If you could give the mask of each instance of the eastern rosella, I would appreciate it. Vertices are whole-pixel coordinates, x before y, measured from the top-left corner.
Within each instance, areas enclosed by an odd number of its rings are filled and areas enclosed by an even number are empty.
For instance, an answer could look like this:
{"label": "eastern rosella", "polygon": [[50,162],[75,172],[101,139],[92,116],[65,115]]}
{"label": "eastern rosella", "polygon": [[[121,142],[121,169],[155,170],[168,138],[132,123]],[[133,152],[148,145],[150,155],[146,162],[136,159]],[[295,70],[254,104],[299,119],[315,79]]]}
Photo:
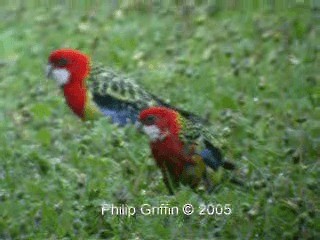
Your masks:
{"label": "eastern rosella", "polygon": [[189,121],[176,111],[165,107],[152,107],[142,111],[139,116],[139,122],[136,123],[142,131],[150,138],[150,145],[152,154],[158,166],[162,171],[164,182],[167,187],[170,194],[174,194],[174,189],[180,182],[185,185],[188,185],[194,188],[203,180],[209,191],[212,189],[212,184],[210,179],[207,174],[209,169],[216,171],[221,167],[231,170],[235,168],[234,164],[223,159],[220,149],[218,147],[219,142],[215,139],[209,130],[202,125]]}
{"label": "eastern rosella", "polygon": [[141,110],[153,106],[165,106],[177,110],[185,117],[193,121],[204,121],[199,117],[186,111],[176,108],[170,106],[166,103],[142,88],[132,79],[128,78],[98,64],[92,64],[89,57],[80,51],[72,49],[58,49],[51,53],[48,60],[47,72],[47,76],[56,80],[58,84],[63,90],[66,102],[73,112],[83,120],[97,119],[100,116],[106,116],[110,117],[113,123],[123,126],[129,123],[135,123]]}

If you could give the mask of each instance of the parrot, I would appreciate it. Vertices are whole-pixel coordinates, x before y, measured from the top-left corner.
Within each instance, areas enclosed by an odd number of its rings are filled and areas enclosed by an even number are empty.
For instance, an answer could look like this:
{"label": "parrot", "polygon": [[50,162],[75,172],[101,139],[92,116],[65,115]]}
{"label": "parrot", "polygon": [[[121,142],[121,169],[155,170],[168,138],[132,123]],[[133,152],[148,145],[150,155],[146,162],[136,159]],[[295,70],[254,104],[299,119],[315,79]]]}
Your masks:
{"label": "parrot", "polygon": [[175,110],[191,121],[198,122],[205,122],[207,121],[193,113],[171,106],[167,103],[144,89],[140,86],[132,79],[116,72],[98,63],[96,64],[92,63],[90,57],[78,50],[65,48],[52,51],[49,56],[46,71],[47,77],[56,81],[63,91],[66,102],[69,107],[77,116],[83,120],[94,120],[102,116],[110,117],[112,123],[122,126],[136,122],[140,111],[152,106],[164,106]]}
{"label": "parrot", "polygon": [[234,163],[229,161],[224,160],[221,150],[221,142],[211,133],[207,127],[199,123],[193,122],[187,119],[178,112],[176,110],[161,106],[154,106],[140,112],[137,124],[138,130],[143,132],[149,137],[151,152],[155,160],[156,164],[160,169],[162,173],[164,182],[170,194],[174,194],[174,190],[181,183],[195,189],[203,182],[210,193],[213,188],[213,184],[208,175],[208,171],[217,172],[221,167],[225,169],[234,170],[236,167]]}

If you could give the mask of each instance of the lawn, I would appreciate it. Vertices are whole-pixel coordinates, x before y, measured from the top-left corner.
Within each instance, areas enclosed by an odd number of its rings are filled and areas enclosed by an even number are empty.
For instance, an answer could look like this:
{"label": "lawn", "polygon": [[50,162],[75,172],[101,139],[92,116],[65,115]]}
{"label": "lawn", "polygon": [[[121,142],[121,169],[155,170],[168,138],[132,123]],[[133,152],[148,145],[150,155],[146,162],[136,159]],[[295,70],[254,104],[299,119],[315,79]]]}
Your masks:
{"label": "lawn", "polygon": [[[272,1],[268,4],[238,4],[234,1],[153,1],[95,1],[95,5],[81,0],[75,5],[58,0],[56,5],[44,0],[41,4],[30,1],[3,1],[0,13],[0,239],[215,239],[317,239],[320,235],[320,184],[320,150],[319,7],[310,1]],[[210,118],[213,128],[226,142],[225,156],[236,162],[238,170],[228,174],[211,195],[201,189],[197,193],[184,186],[173,196],[169,196],[150,152],[147,139],[132,127],[118,128],[105,119],[86,124],[75,117],[65,104],[62,93],[53,81],[46,79],[44,71],[50,51],[63,47],[77,48],[90,55],[93,61],[102,63],[130,76],[149,91],[177,106]],[[101,204],[138,208],[142,205],[178,207],[178,214],[144,214],[138,211],[134,216],[101,213]],[[245,186],[239,186],[227,181],[233,175],[245,180]],[[188,217],[181,210],[187,202],[193,205],[194,213]],[[219,206],[231,208],[230,214],[219,213]],[[209,206],[202,216],[203,205]],[[212,215],[212,209],[218,210]]]}

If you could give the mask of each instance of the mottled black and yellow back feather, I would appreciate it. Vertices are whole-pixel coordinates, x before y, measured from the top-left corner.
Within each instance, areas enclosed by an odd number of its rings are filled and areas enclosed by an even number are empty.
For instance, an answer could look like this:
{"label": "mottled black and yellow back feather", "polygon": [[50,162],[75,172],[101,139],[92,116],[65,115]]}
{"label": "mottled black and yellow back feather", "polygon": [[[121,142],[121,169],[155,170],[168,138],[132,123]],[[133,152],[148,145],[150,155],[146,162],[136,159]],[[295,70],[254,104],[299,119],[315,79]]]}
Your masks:
{"label": "mottled black and yellow back feather", "polygon": [[87,86],[91,95],[91,99],[98,108],[102,114],[111,117],[111,121],[120,125],[125,125],[136,121],[141,110],[154,106],[164,106],[175,110],[188,119],[193,122],[206,122],[200,117],[187,111],[174,107],[152,94],[145,90],[132,79],[121,74],[119,74],[112,70],[104,67],[99,64],[97,65],[92,65],[90,74],[87,80]]}
{"label": "mottled black and yellow back feather", "polygon": [[178,115],[178,121],[181,127],[179,134],[180,139],[184,144],[186,150],[192,147],[196,148],[197,152],[203,159],[207,166],[208,166],[214,170],[217,170],[220,166],[231,170],[235,168],[235,165],[231,163],[224,160],[221,150],[223,146],[223,139],[219,138],[212,133],[207,127],[200,122],[193,122],[187,119],[180,115]]}

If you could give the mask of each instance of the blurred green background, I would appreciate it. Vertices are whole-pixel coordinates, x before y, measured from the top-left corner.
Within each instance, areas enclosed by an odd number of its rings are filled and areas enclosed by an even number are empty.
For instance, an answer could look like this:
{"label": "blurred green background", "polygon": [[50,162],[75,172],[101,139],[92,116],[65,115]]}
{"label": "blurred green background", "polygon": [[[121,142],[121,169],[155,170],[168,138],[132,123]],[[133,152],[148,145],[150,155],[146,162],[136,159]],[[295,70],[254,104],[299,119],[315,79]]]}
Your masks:
{"label": "blurred green background", "polygon": [[[227,239],[315,239],[320,236],[319,197],[320,116],[319,57],[319,5],[317,1],[192,1],[114,1],[105,1],[26,1],[1,1],[0,24],[0,239],[212,239],[221,237]],[[74,116],[64,103],[63,96],[54,82],[45,79],[44,70],[50,51],[62,47],[72,47],[84,51],[97,61],[135,78],[141,86],[176,105],[204,116],[209,116],[214,128],[226,136],[228,148],[225,155],[237,162],[239,170],[235,173],[244,179],[248,187],[244,188],[224,180],[211,195],[204,192],[195,193],[185,186],[174,196],[168,196],[159,171],[150,155],[147,139],[130,127],[119,129],[102,119],[92,124],[84,123]],[[198,211],[199,204],[232,204],[232,214],[228,216],[201,216],[197,214],[187,217],[180,212],[178,216],[137,216],[130,218],[109,215],[101,216],[101,203],[126,204],[137,207],[144,203],[159,206],[162,202],[180,208],[186,203],[192,203]]]}

